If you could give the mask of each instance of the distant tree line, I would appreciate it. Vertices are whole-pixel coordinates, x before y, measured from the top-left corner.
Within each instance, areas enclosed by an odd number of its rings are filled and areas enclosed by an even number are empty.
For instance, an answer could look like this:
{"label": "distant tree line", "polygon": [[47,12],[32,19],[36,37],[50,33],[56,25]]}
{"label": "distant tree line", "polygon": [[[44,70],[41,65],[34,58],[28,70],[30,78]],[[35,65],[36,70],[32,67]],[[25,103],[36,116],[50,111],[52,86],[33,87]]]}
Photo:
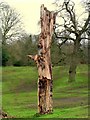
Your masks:
{"label": "distant tree line", "polygon": [[[27,56],[28,54],[32,53],[33,55],[38,53],[37,52],[38,35],[25,35],[21,40],[13,41],[12,43],[8,44],[7,43],[5,47],[3,47],[2,52],[2,65],[5,66],[29,66],[27,65],[31,66],[35,66],[35,62],[34,64],[33,60],[29,60]],[[63,46],[59,48],[58,44],[54,38],[53,38],[52,42],[51,53],[52,66],[67,65],[71,64],[70,63],[70,61],[71,57],[74,44],[71,42],[66,42],[66,43],[62,45]],[[80,49],[79,58],[79,63],[83,64],[87,64],[88,62],[88,44],[86,42],[82,42]]]}

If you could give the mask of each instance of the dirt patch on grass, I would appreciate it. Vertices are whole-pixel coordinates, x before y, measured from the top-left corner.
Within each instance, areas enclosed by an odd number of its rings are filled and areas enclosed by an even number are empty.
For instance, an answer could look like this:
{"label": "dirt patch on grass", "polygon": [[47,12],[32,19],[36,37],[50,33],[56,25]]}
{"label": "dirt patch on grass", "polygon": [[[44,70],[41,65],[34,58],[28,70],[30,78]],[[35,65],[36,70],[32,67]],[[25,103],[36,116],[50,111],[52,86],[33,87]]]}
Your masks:
{"label": "dirt patch on grass", "polygon": [[54,101],[54,107],[59,107],[57,108],[62,107],[68,107],[79,106],[77,105],[81,106],[89,104],[88,103],[88,99],[85,97],[64,97],[62,98],[55,98]]}
{"label": "dirt patch on grass", "polygon": [[84,86],[79,86],[71,87],[67,87],[67,86],[63,88],[57,89],[59,90],[56,92],[64,93],[62,92],[67,93],[77,93],[77,94],[81,92],[82,92],[83,89],[87,89],[88,91],[88,85],[82,85]]}
{"label": "dirt patch on grass", "polygon": [[67,97],[69,98],[64,97],[62,98],[58,98],[60,101],[65,102],[69,102],[67,103],[71,102],[69,103],[73,102],[76,102],[82,100],[82,99],[85,100],[86,98],[74,97]]}
{"label": "dirt patch on grass", "polygon": [[30,83],[26,82],[22,80],[21,81],[19,85],[18,84],[16,88],[12,89],[12,91],[17,92],[30,92],[37,89],[37,84],[36,80],[34,80]]}

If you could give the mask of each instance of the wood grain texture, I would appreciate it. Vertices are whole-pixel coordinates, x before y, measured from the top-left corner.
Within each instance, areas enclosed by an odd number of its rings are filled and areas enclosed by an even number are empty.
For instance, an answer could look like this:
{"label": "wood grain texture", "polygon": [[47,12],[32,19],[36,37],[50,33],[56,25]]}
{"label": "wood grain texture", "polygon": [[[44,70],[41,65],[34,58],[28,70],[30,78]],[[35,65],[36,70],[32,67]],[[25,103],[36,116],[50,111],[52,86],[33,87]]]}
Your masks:
{"label": "wood grain texture", "polygon": [[42,114],[52,113],[53,109],[52,94],[52,69],[51,62],[50,49],[52,40],[53,30],[54,30],[53,27],[55,23],[55,14],[54,12],[50,12],[47,8],[42,5],[40,11],[41,28],[41,32],[39,36],[38,47],[38,55],[32,56],[33,55],[28,55],[28,57],[29,57],[35,61],[37,65],[39,77],[38,80],[38,111],[41,115]]}

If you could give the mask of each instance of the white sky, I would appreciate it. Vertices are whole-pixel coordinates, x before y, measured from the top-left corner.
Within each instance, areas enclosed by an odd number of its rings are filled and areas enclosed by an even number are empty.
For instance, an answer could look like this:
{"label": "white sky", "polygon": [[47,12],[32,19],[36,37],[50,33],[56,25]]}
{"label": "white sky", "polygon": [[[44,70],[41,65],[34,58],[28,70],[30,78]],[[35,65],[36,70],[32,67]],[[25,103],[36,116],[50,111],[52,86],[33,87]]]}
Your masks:
{"label": "white sky", "polygon": [[[51,4],[56,0],[0,0],[0,1],[4,1],[6,2],[12,7],[16,9],[19,14],[20,12],[20,14],[22,17],[22,21],[24,24],[25,29],[27,33],[36,34],[40,32],[40,29],[38,25],[37,24],[40,19],[40,8],[41,4],[43,4],[50,10],[55,10],[55,7]],[[83,10],[80,4],[79,5],[80,1],[81,0],[73,0],[76,4],[76,6],[78,14],[82,13]]]}

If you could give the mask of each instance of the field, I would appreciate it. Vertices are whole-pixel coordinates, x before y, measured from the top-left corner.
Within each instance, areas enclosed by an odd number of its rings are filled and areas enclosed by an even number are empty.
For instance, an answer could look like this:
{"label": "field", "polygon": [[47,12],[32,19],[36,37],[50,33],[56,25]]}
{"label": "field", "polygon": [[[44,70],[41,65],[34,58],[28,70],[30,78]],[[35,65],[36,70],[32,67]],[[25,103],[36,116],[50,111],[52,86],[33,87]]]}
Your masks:
{"label": "field", "polygon": [[88,116],[88,66],[86,65],[79,65],[79,66],[77,69],[76,81],[72,83],[68,83],[68,71],[69,67],[67,66],[61,66],[53,67],[53,110],[54,108],[53,114],[37,116],[35,115],[37,112],[37,81],[38,77],[37,70],[35,67],[3,67],[2,70],[3,75],[2,84],[2,90],[3,94],[2,98],[3,102],[2,101],[3,110],[9,114],[10,116],[14,116],[16,118],[59,118],[87,118]]}

